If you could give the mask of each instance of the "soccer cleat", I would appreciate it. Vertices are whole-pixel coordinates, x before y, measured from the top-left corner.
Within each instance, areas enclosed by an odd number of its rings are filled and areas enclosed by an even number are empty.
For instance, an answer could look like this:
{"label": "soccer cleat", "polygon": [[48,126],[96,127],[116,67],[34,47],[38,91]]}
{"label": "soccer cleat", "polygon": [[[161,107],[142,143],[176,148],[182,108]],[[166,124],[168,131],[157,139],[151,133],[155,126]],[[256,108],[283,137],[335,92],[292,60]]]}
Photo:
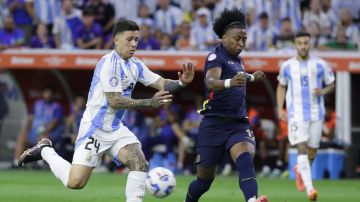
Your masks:
{"label": "soccer cleat", "polygon": [[255,201],[258,202],[268,202],[269,201],[267,197],[268,196],[261,196]]}
{"label": "soccer cleat", "polygon": [[52,147],[52,141],[46,138],[43,138],[33,147],[25,151],[24,152],[20,157],[18,164],[19,167],[23,166],[28,163],[43,159],[42,158],[41,155],[41,150],[45,147]]}
{"label": "soccer cleat", "polygon": [[296,177],[296,185],[299,192],[303,192],[305,189],[305,187],[301,176],[299,172],[298,173],[297,165],[294,166],[294,170]]}
{"label": "soccer cleat", "polygon": [[313,189],[309,192],[308,197],[310,201],[317,201],[318,195],[318,194],[317,190]]}

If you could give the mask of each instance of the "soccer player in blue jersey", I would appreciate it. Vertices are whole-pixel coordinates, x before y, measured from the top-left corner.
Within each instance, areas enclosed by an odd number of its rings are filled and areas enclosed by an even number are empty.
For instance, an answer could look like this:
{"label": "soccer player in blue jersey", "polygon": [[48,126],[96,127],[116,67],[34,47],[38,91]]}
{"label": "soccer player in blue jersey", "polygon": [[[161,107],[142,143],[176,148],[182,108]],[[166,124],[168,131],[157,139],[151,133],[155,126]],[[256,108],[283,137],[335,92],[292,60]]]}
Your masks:
{"label": "soccer player in blue jersey", "polygon": [[[78,136],[76,141],[74,154],[72,164],[66,161],[55,152],[49,139],[42,139],[37,145],[23,153],[19,161],[19,167],[30,162],[43,159],[48,163],[54,175],[63,183],[65,187],[72,189],[80,189],[85,186],[90,176],[93,169],[97,164],[103,153],[107,151],[115,158],[124,164],[127,165],[130,171],[128,175],[125,192],[127,202],[142,202],[144,197],[145,189],[145,181],[148,169],[148,164],[141,149],[140,142],[132,132],[121,122],[127,109],[135,109],[156,108],[172,101],[172,96],[170,93],[181,89],[193,80],[195,71],[195,66],[191,63],[184,64],[182,72],[178,72],[179,80],[172,80],[163,78],[149,70],[148,67],[137,58],[133,57],[139,40],[139,27],[135,22],[125,19],[121,19],[114,27],[113,34],[115,49],[101,58],[95,69],[89,92],[85,111],[81,121]],[[138,81],[159,91],[152,98],[146,99],[132,99],[131,97],[134,87]]]}
{"label": "soccer player in blue jersey", "polygon": [[216,167],[224,156],[226,154],[230,154],[231,158],[235,163],[239,174],[239,185],[244,195],[246,202],[268,202],[267,196],[258,197],[258,186],[255,174],[253,162],[253,158],[255,150],[255,139],[248,120],[245,100],[246,96],[246,87],[247,83],[261,80],[265,78],[264,73],[260,71],[250,74],[246,73],[244,67],[244,63],[239,55],[246,46],[245,15],[241,10],[234,9],[232,10],[224,10],[219,17],[214,20],[213,29],[217,35],[222,41],[216,48],[209,53],[206,59],[204,71],[206,76],[205,80],[206,92],[208,99],[204,102],[203,107],[199,112],[205,116],[200,125],[197,141],[197,177],[189,186],[186,198],[186,202],[197,202],[202,195],[209,189],[215,177]]}
{"label": "soccer player in blue jersey", "polygon": [[[305,32],[299,32],[295,37],[295,47],[298,55],[287,60],[281,65],[278,79],[279,83],[277,89],[277,95],[278,115],[280,119],[288,122],[288,136],[290,144],[296,146],[298,151],[297,162],[297,166],[295,166],[296,178],[296,184],[299,191],[304,191],[306,187],[308,198],[312,201],[316,201],[318,197],[318,192],[313,186],[311,176],[310,162],[315,158],[322,134],[322,128],[325,111],[324,102],[324,96],[335,89],[335,78],[333,73],[327,62],[319,58],[310,55],[309,52],[311,47],[310,34]],[[286,100],[287,114],[282,110],[286,94]]]}

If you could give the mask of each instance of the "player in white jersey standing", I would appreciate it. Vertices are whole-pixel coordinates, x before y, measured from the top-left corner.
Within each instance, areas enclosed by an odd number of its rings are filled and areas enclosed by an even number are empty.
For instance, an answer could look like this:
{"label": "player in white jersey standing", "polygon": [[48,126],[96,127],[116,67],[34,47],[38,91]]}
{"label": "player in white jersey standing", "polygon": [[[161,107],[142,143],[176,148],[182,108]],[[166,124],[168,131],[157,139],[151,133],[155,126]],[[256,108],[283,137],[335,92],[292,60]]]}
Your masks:
{"label": "player in white jersey standing", "polygon": [[[335,87],[334,80],[334,75],[328,64],[322,59],[309,55],[309,51],[311,46],[310,41],[310,34],[305,32],[300,32],[295,37],[295,47],[297,51],[297,56],[289,59],[282,64],[278,78],[279,83],[277,89],[277,97],[278,115],[280,119],[288,121],[288,136],[290,144],[296,146],[298,151],[297,160],[297,166],[295,166],[296,178],[297,187],[299,191],[304,191],[305,187],[310,201],[316,201],[318,197],[318,192],[313,186],[312,182],[310,164],[314,159],[319,145],[322,132],[322,124],[325,112],[324,103],[324,95],[333,91]],[[282,110],[286,93],[286,102],[287,114]]]}
{"label": "player in white jersey standing", "polygon": [[[159,107],[173,100],[170,93],[181,89],[193,80],[196,66],[191,63],[184,64],[182,73],[178,72],[179,80],[175,80],[165,79],[152,72],[138,59],[133,57],[139,40],[139,26],[134,22],[126,19],[122,19],[114,26],[113,35],[115,46],[115,50],[101,58],[96,67],[91,84],[90,90],[86,107],[81,123],[76,143],[72,165],[61,157],[53,150],[50,139],[43,139],[34,147],[24,152],[19,161],[19,167],[30,162],[42,159],[48,163],[53,173],[67,188],[74,189],[80,189],[85,186],[90,176],[93,169],[104,152],[107,151],[125,165],[127,165],[130,171],[128,175],[125,192],[127,202],[142,202],[144,197],[145,189],[145,181],[148,169],[148,164],[142,152],[140,143],[136,137],[122,122],[122,117],[127,109],[142,109]],[[138,81],[159,91],[152,98],[148,99],[132,99],[131,95],[137,81]]]}

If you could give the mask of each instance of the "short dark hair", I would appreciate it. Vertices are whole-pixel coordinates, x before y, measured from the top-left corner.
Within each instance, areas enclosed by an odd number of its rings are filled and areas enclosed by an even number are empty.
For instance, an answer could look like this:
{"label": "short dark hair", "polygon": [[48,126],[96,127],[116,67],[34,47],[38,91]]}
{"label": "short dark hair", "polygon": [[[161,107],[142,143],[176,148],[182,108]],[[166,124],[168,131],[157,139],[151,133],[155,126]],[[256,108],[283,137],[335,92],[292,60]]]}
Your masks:
{"label": "short dark hair", "polygon": [[235,8],[230,10],[226,9],[221,13],[219,17],[216,18],[213,24],[213,29],[217,36],[221,39],[226,32],[228,30],[232,28],[239,28],[244,29],[246,28],[245,19],[245,15],[243,11],[239,9]]}
{"label": "short dark hair", "polygon": [[139,31],[139,26],[135,22],[124,18],[120,18],[116,24],[115,25],[113,29],[113,36],[118,35],[116,34],[121,33],[125,31]]}
{"label": "short dark hair", "polygon": [[292,23],[291,22],[291,19],[288,17],[284,17],[286,18],[281,19],[281,23],[288,22]]}
{"label": "short dark hair", "polygon": [[300,32],[299,32],[295,35],[295,39],[299,37],[304,37],[305,36],[310,38],[311,37],[309,32],[306,32],[302,31]]}
{"label": "short dark hair", "polygon": [[262,12],[261,14],[260,12],[259,19],[268,19],[269,18],[267,13],[266,12]]}
{"label": "short dark hair", "polygon": [[93,8],[89,7],[85,7],[83,10],[82,15],[85,16],[95,16],[95,12]]}

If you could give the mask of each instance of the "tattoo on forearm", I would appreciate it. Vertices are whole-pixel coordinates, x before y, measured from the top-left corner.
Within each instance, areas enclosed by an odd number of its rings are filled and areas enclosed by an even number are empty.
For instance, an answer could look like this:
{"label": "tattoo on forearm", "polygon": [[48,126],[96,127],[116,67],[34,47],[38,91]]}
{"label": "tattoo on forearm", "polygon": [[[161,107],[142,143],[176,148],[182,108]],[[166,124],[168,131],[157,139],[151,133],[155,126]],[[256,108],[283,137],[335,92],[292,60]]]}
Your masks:
{"label": "tattoo on forearm", "polygon": [[180,85],[178,80],[173,80],[167,79],[166,81],[165,79],[164,89],[165,91],[174,92],[175,92],[183,88],[184,87]]}
{"label": "tattoo on forearm", "polygon": [[139,99],[135,100],[130,98],[123,97],[120,92],[109,92],[105,94],[111,107],[115,108],[128,109],[143,109],[153,107],[158,105],[159,101],[159,100],[155,98],[147,99]]}

